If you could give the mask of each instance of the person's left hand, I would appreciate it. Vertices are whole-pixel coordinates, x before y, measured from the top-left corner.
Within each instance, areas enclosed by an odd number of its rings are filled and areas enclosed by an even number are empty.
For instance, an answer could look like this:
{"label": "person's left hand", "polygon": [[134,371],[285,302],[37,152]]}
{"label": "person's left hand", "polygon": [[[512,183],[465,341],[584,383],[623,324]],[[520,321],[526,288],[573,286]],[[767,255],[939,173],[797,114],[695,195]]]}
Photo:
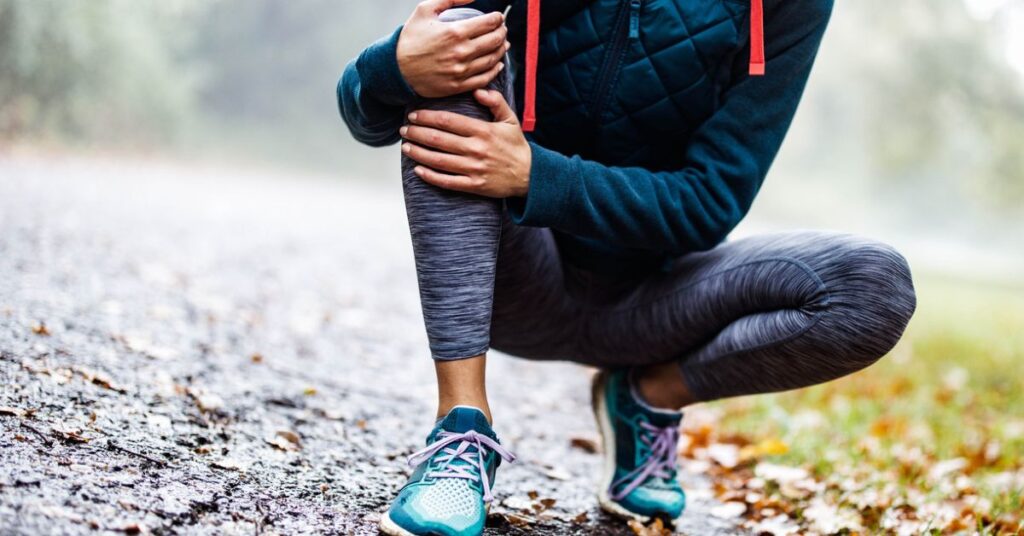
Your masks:
{"label": "person's left hand", "polygon": [[489,122],[446,111],[416,110],[409,115],[410,125],[401,128],[400,134],[406,140],[402,146],[403,153],[421,165],[414,167],[415,173],[426,182],[444,188],[496,198],[525,196],[528,190],[532,156],[532,151],[520,128],[519,121],[500,92],[493,90],[476,90],[473,96],[491,111],[495,121]]}

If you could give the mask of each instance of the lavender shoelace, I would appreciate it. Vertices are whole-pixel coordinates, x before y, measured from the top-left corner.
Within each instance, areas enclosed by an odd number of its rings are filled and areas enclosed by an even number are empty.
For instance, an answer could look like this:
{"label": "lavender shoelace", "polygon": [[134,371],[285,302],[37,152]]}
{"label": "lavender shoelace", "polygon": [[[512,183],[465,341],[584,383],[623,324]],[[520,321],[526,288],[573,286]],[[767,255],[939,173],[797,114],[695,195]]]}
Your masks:
{"label": "lavender shoelace", "polygon": [[[485,465],[485,448],[496,453],[504,460],[511,463],[515,461],[515,455],[505,449],[495,440],[483,434],[471,430],[464,433],[456,433],[445,431],[440,432],[437,440],[409,457],[408,462],[410,466],[417,466],[428,461],[440,452],[441,454],[436,461],[441,464],[438,470],[428,472],[426,476],[434,478],[456,478],[482,482],[484,502],[491,502],[493,498],[487,471]],[[452,464],[458,459],[464,464]],[[476,452],[470,451],[470,447],[476,447]]]}
{"label": "lavender shoelace", "polygon": [[[678,429],[675,425],[663,428],[652,425],[647,422],[641,422],[642,432],[641,439],[649,448],[650,454],[643,464],[612,483],[610,487],[612,499],[618,501],[624,498],[650,478],[655,477],[665,479],[674,477],[676,452],[679,436]],[[613,491],[619,486],[627,482],[629,483],[618,492]]]}

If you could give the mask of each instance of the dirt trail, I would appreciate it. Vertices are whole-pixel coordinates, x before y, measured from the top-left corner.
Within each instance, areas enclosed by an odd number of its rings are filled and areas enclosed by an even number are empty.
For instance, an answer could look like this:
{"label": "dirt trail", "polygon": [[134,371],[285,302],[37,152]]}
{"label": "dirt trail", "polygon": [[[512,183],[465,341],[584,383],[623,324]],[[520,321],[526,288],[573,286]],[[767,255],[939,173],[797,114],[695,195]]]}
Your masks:
{"label": "dirt trail", "polygon": [[[303,533],[375,534],[377,518],[407,474],[404,458],[419,446],[429,426],[434,395],[398,181],[377,189],[336,181],[160,166],[0,158],[0,531],[5,534],[84,533],[294,534]],[[496,354],[492,360],[489,380],[500,434],[522,461],[502,470],[487,534],[632,534],[625,526],[599,513],[591,496],[599,456],[571,445],[571,439],[596,437],[587,401],[589,372],[573,365],[531,363]],[[682,531],[692,534],[735,533],[728,524],[707,515],[711,497],[706,481],[690,476],[692,507]]]}

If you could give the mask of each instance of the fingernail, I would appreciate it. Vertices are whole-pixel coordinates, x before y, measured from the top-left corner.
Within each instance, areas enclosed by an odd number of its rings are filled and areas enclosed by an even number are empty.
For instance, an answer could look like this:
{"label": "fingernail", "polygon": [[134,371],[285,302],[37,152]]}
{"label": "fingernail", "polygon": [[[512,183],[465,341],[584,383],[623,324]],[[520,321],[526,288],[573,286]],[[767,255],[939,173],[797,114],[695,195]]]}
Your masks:
{"label": "fingernail", "polygon": [[422,168],[418,166],[414,168],[414,173],[418,175],[422,175]]}
{"label": "fingernail", "polygon": [[400,135],[404,137],[406,135],[408,128],[409,127],[404,126],[400,128]]}
{"label": "fingernail", "polygon": [[415,121],[417,118],[417,113],[415,112],[408,114],[408,119],[411,121]]}
{"label": "fingernail", "polygon": [[407,143],[406,143],[402,145],[402,151],[408,153],[411,149],[411,145]]}
{"label": "fingernail", "polygon": [[498,71],[500,71],[504,69],[505,68],[505,64],[503,62],[498,64]]}

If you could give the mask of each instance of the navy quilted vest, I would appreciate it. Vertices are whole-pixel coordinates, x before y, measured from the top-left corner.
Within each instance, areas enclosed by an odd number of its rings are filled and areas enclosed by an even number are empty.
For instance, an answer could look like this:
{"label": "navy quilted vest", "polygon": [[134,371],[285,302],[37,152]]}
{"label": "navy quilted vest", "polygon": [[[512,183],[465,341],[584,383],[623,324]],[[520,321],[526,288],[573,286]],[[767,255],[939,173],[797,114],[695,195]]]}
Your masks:
{"label": "navy quilted vest", "polygon": [[[641,166],[654,170],[678,168],[682,163],[686,142],[697,127],[718,108],[721,95],[728,83],[733,59],[746,43],[745,32],[749,3],[745,0],[550,0],[543,4],[537,84],[537,128],[532,134],[533,141],[559,152],[618,166]],[[526,1],[516,0],[508,16],[511,40],[520,42],[524,38]],[[522,71],[523,47],[515,47],[519,52],[515,60],[517,72]],[[519,87],[516,95],[522,95],[522,76],[516,76]]]}

